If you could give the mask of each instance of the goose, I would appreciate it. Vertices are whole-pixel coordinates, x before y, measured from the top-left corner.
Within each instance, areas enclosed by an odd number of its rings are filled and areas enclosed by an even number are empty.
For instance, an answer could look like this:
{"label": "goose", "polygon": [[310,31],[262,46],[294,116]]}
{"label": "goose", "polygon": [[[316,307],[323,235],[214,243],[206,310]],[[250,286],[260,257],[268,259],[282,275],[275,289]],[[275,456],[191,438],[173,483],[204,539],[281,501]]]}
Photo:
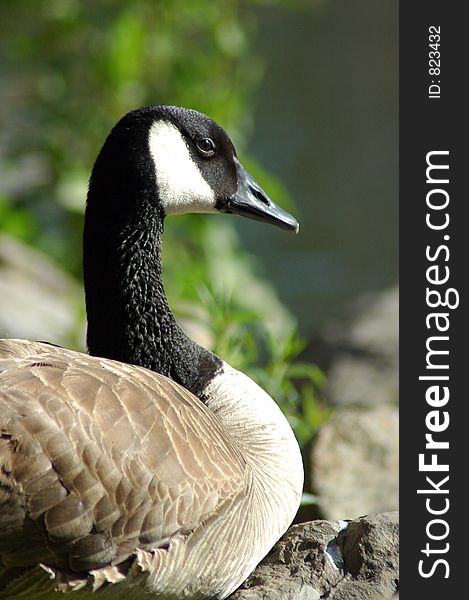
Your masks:
{"label": "goose", "polygon": [[183,599],[226,598],[242,583],[290,525],[299,506],[303,483],[303,466],[299,448],[289,423],[273,399],[252,380],[189,338],[176,321],[168,305],[163,286],[161,262],[163,226],[167,216],[185,213],[233,213],[298,232],[298,221],[274,204],[243,167],[226,132],[209,117],[188,108],[152,105],[128,113],[115,125],[100,151],[91,174],[86,205],[83,243],[88,355],[46,343],[10,339],[0,341],[0,552],[5,590],[29,576],[38,576],[43,590],[78,591],[77,597],[122,592],[118,597]]}

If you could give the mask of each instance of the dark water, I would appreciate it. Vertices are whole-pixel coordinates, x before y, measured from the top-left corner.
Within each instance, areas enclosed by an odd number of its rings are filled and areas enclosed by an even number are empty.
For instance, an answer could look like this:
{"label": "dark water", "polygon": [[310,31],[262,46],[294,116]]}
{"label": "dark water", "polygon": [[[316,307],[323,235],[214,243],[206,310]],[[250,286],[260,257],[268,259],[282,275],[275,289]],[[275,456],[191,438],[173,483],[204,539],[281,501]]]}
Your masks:
{"label": "dark water", "polygon": [[398,2],[391,0],[329,0],[324,2],[311,2],[313,9],[306,14],[279,8],[260,8],[259,50],[267,64],[264,81],[257,98],[254,130],[249,145],[250,154],[285,184],[297,203],[301,230],[298,237],[273,229],[244,222],[240,231],[247,247],[259,256],[266,274],[274,283],[280,295],[298,318],[303,332],[310,333],[328,317],[336,313],[345,302],[360,292],[384,288],[397,280],[398,116]]}

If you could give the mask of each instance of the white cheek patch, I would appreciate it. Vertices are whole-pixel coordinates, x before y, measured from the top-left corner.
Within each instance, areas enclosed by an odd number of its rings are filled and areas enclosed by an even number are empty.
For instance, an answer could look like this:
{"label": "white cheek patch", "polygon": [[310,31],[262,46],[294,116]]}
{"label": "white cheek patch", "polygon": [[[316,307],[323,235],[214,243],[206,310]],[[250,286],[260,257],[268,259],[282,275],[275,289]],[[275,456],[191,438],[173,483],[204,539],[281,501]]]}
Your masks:
{"label": "white cheek patch", "polygon": [[214,193],[202,175],[197,165],[192,159],[188,148],[179,130],[172,123],[165,121],[158,121],[151,127],[149,135],[149,149],[155,165],[156,177],[160,198],[166,214],[178,214],[192,212],[216,212],[215,206],[216,200]]}

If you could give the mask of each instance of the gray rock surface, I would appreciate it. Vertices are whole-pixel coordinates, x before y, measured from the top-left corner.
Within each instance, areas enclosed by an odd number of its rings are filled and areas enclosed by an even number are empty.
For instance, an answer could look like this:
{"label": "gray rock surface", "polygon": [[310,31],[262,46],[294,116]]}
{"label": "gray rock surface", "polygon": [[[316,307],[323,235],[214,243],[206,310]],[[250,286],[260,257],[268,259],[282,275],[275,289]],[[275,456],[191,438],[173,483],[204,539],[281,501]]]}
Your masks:
{"label": "gray rock surface", "polygon": [[71,278],[55,266],[45,255],[4,234],[0,234],[0,337],[21,338],[46,341],[62,345],[73,343],[77,347],[84,347],[84,327],[77,332],[76,317],[83,308],[83,294],[80,286]]}
{"label": "gray rock surface", "polygon": [[309,491],[320,497],[319,515],[327,519],[350,518],[398,509],[398,348],[398,323],[399,301],[398,286],[380,292],[364,294],[351,303],[343,316],[328,323],[323,329],[320,340],[323,364],[327,377],[326,399],[335,409],[332,419],[322,427],[312,444],[308,465]]}
{"label": "gray rock surface", "polygon": [[333,357],[332,361],[327,371],[328,381],[327,397],[331,404],[338,406],[349,405],[374,405],[386,402],[398,403],[398,332],[399,296],[397,286],[378,293],[364,295],[351,305],[346,316],[329,323],[323,333],[323,340]]}
{"label": "gray rock surface", "polygon": [[313,521],[293,526],[276,545],[239,590],[230,596],[230,600],[390,600],[398,590],[399,573],[398,558],[398,512],[392,512],[365,517],[352,521]]}
{"label": "gray rock surface", "polygon": [[399,509],[399,421],[398,408],[394,405],[385,404],[377,407],[355,407],[339,409],[330,420],[322,427],[314,441],[311,452],[311,483],[314,493],[320,497],[320,514],[328,519],[355,518],[361,515],[384,512]]}

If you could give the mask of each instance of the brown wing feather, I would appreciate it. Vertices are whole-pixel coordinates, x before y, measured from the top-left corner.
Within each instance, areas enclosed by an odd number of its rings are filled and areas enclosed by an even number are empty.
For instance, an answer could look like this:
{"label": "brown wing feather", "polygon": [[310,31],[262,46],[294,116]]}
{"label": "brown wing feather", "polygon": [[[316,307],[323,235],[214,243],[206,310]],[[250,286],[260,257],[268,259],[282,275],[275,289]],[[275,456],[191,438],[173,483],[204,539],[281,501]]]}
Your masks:
{"label": "brown wing feather", "polygon": [[32,565],[41,562],[80,572],[123,561],[135,550],[161,545],[177,531],[191,529],[210,516],[221,503],[241,492],[245,484],[245,463],[237,448],[233,446],[217,418],[193,395],[167,378],[143,369],[39,343],[8,340],[0,342],[0,552],[6,565]]}

